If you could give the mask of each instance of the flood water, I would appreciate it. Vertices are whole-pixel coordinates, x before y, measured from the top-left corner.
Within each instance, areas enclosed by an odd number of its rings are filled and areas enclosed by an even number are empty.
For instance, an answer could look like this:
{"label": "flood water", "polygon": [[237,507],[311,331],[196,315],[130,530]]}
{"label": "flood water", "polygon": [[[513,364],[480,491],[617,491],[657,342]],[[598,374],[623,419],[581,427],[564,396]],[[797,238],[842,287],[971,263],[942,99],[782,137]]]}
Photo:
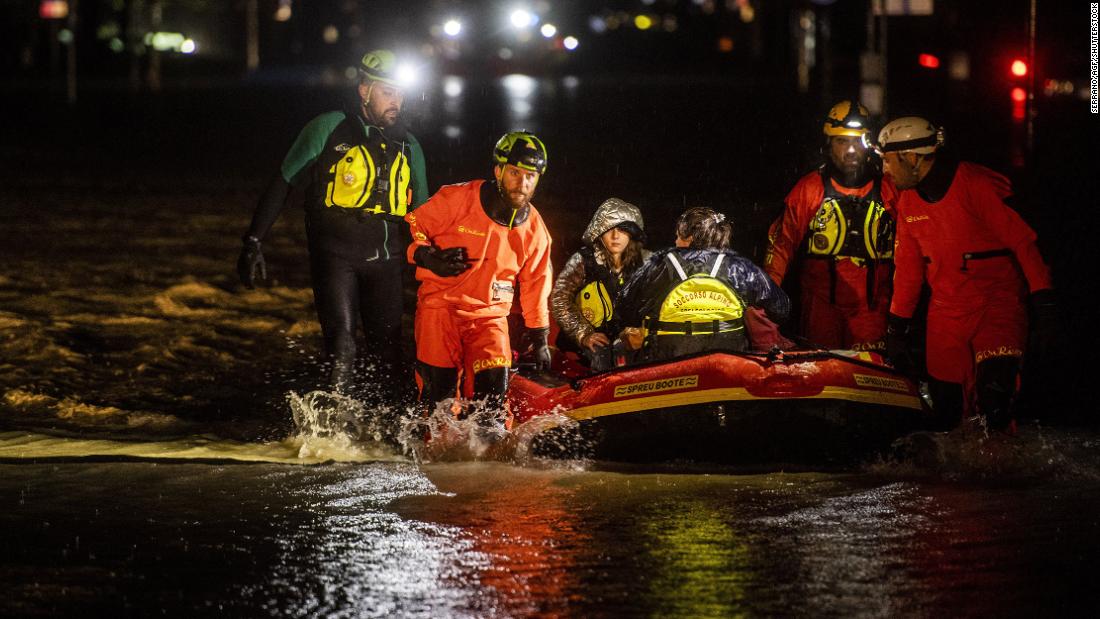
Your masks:
{"label": "flood water", "polygon": [[[192,88],[135,104],[112,90],[87,93],[97,103],[68,115],[45,104],[0,147],[5,159],[0,220],[5,238],[0,269],[0,503],[0,616],[150,615],[500,617],[525,616],[1096,616],[1100,600],[1094,581],[1100,562],[1100,436],[1089,422],[1094,410],[1077,375],[1047,382],[1016,438],[988,436],[976,429],[915,439],[915,456],[834,470],[796,469],[777,462],[749,470],[680,463],[639,468],[592,461],[545,461],[528,456],[524,439],[495,451],[460,443],[450,452],[410,452],[375,438],[377,409],[315,393],[322,369],[299,209],[287,209],[264,246],[271,282],[253,291],[240,289],[233,270],[240,239],[260,190],[303,123],[333,105],[334,89],[261,84],[242,94]],[[508,128],[530,127],[550,144],[550,168],[537,199],[555,237],[555,261],[562,264],[598,202],[613,194],[635,201],[650,218],[654,246],[684,204],[722,205],[738,221],[736,245],[752,255],[789,185],[812,164],[815,130],[814,104],[780,92],[762,101],[733,96],[738,92],[766,92],[773,84],[700,79],[612,81],[514,76],[496,80],[442,79],[409,109],[414,129],[426,147],[431,187],[485,175],[491,140]]]}
{"label": "flood water", "polygon": [[423,465],[391,461],[313,465],[115,461],[19,462],[0,465],[0,492],[5,498],[0,539],[7,550],[0,567],[3,615],[128,614],[318,616],[681,616],[1088,616],[1100,601],[1093,584],[1100,536],[1100,481],[1096,469],[1027,477],[1001,470],[951,479],[893,469],[840,474],[808,473],[738,474],[732,471],[652,470],[603,470],[581,462],[536,466],[475,462]]}

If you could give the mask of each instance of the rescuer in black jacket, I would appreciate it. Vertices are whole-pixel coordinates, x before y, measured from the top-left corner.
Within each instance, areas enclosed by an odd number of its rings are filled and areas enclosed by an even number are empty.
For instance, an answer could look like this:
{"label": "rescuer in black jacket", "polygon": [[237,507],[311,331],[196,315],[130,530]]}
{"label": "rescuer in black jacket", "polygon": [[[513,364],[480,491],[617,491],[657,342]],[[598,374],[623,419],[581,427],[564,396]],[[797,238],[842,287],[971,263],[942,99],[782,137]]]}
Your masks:
{"label": "rescuer in black jacket", "polygon": [[368,52],[361,61],[357,104],[350,109],[325,113],[312,120],[301,132],[258,205],[244,239],[237,270],[243,283],[250,288],[266,271],[260,243],[282,210],[292,186],[303,188],[306,195],[306,223],[314,297],[334,389],[345,390],[351,386],[356,355],[355,331],[362,326],[376,393],[386,397],[403,396],[395,386],[411,384],[399,375],[411,374],[401,361],[402,272],[405,268],[404,251],[408,243],[407,228],[402,217],[427,200],[424,156],[418,143],[399,120],[405,89],[396,77],[397,58],[389,49]]}

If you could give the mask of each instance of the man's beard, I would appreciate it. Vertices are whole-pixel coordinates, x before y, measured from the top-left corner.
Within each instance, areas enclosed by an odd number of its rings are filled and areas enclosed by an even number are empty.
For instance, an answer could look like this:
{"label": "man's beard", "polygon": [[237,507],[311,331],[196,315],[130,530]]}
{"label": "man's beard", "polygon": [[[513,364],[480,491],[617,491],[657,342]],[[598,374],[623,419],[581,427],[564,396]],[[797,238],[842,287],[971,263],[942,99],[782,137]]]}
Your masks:
{"label": "man's beard", "polygon": [[529,205],[531,197],[532,195],[517,191],[515,192],[501,192],[502,198],[508,206],[514,210],[519,210]]}
{"label": "man's beard", "polygon": [[391,108],[385,111],[381,116],[380,121],[387,127],[393,126],[397,122],[399,111],[397,108]]}
{"label": "man's beard", "polygon": [[377,115],[368,107],[364,106],[364,111],[367,119],[376,125],[384,129],[387,129],[394,126],[398,119],[400,111],[398,108],[390,108]]}
{"label": "man's beard", "polygon": [[832,162],[833,176],[843,184],[848,187],[852,187],[864,184],[868,177],[868,165],[865,161],[861,161],[855,164],[850,164],[846,161],[842,161],[843,166],[837,166],[836,162]]}

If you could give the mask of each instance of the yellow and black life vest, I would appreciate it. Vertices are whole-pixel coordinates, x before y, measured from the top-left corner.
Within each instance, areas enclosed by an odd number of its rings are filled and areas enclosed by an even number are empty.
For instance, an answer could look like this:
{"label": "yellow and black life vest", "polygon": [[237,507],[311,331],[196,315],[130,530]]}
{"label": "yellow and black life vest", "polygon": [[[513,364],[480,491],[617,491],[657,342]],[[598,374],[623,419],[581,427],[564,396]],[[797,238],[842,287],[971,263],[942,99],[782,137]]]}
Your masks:
{"label": "yellow and black life vest", "polygon": [[648,336],[657,335],[709,335],[744,331],[744,302],[721,273],[725,254],[719,251],[710,265],[684,265],[673,250],[666,254],[674,280],[672,287],[665,295],[659,307],[656,320],[648,319],[645,328]]}
{"label": "yellow and black life vest", "polygon": [[361,212],[400,218],[404,216],[411,201],[411,173],[406,142],[389,139],[378,127],[364,125],[357,117],[350,116],[339,124],[329,137],[318,161],[317,169],[320,179],[314,186],[323,191],[315,200],[321,207],[351,209]]}
{"label": "yellow and black life vest", "polygon": [[824,192],[822,203],[811,220],[806,249],[807,255],[814,258],[849,258],[856,262],[890,260],[893,255],[894,233],[894,221],[883,205],[881,194],[881,179],[875,179],[871,191],[863,197],[844,195],[837,191],[826,174],[822,173]]}
{"label": "yellow and black life vest", "polygon": [[591,247],[584,247],[578,252],[582,255],[585,277],[585,283],[578,292],[575,301],[585,319],[599,331],[614,318],[613,301],[624,283],[622,274],[615,274],[610,269],[596,261],[594,252]]}

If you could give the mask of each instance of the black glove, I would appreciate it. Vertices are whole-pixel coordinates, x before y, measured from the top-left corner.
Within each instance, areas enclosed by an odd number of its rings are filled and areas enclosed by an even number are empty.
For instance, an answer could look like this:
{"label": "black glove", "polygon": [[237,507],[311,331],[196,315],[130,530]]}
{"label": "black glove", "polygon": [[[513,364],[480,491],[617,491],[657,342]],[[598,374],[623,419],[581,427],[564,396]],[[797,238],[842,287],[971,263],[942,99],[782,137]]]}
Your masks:
{"label": "black glove", "polygon": [[462,247],[449,248],[444,250],[431,246],[421,246],[414,253],[414,262],[419,266],[427,269],[440,277],[454,277],[472,267],[466,260],[466,249]]}
{"label": "black glove", "polygon": [[551,366],[551,353],[548,344],[549,327],[537,329],[528,329],[527,335],[536,370],[541,371],[549,370]]}
{"label": "black glove", "polygon": [[260,240],[253,236],[246,236],[242,238],[243,244],[242,250],[237,262],[237,269],[241,282],[250,289],[254,287],[257,276],[262,280],[266,280],[266,265],[262,253]]}
{"label": "black glove", "polygon": [[1029,298],[1031,321],[1029,348],[1035,360],[1040,363],[1049,357],[1053,347],[1057,326],[1057,307],[1054,289],[1044,289],[1032,293]]}
{"label": "black glove", "polygon": [[887,318],[886,343],[886,356],[890,363],[898,370],[904,373],[912,373],[916,368],[910,352],[910,336],[912,319],[900,317],[890,313]]}

